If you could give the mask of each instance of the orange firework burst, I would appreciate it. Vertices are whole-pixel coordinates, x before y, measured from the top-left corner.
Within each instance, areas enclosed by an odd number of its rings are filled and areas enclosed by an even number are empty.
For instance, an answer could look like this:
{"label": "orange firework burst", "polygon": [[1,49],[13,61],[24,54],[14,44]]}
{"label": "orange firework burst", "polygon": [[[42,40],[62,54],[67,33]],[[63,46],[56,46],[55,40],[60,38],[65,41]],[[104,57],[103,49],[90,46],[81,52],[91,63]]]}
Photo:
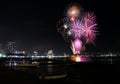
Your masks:
{"label": "orange firework burst", "polygon": [[70,18],[70,20],[74,21],[76,17],[77,18],[80,14],[80,8],[75,5],[71,7],[67,10],[67,14]]}

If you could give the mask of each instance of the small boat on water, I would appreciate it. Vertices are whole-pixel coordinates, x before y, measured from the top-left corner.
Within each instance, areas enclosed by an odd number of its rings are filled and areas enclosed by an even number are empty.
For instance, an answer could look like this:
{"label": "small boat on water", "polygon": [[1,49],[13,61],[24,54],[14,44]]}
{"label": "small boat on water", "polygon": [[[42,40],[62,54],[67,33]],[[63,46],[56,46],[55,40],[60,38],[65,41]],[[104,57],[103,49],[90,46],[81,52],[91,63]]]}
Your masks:
{"label": "small boat on water", "polygon": [[30,63],[25,60],[23,60],[23,61],[21,64],[17,64],[17,66],[26,67],[39,66],[39,62],[36,62]]}
{"label": "small boat on water", "polygon": [[22,62],[17,61],[13,61],[11,60],[6,62],[5,65],[5,66],[9,66],[9,67],[13,66],[24,67],[30,67],[34,66],[32,67],[36,66],[35,67],[39,66],[39,62],[33,61],[35,62],[31,62],[27,61],[25,60],[26,59],[22,60]]}
{"label": "small boat on water", "polygon": [[39,66],[39,64],[34,64],[25,63],[21,64],[17,64],[17,66],[26,67],[35,66]]}

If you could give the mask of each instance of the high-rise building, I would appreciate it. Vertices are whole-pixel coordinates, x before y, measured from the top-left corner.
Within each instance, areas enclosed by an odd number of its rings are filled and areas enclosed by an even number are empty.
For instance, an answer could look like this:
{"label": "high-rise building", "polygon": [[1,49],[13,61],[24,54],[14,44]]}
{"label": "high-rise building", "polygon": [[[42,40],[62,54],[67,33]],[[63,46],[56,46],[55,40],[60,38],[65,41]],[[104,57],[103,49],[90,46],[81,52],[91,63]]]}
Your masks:
{"label": "high-rise building", "polygon": [[12,53],[16,52],[15,51],[16,45],[15,44],[17,43],[13,42],[7,42],[6,46],[7,50],[7,52]]}

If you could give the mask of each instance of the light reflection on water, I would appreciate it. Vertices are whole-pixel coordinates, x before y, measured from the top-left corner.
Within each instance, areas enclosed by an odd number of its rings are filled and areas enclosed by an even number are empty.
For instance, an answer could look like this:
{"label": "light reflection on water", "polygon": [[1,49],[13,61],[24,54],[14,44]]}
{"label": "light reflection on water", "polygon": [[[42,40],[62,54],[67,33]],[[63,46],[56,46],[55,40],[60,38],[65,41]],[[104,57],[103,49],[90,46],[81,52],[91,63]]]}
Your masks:
{"label": "light reflection on water", "polygon": [[[54,61],[49,60],[51,61],[46,61],[42,60],[39,62],[40,61],[34,61],[35,64],[36,63],[40,62],[39,63],[39,65],[37,66],[29,66],[31,65],[25,66],[19,66],[20,61],[19,63],[19,61],[14,61],[14,63],[18,64],[16,65],[13,64],[13,66],[10,66],[17,70],[19,70],[33,75],[38,77],[38,78],[42,79],[46,77],[48,79],[52,78],[50,79],[55,78],[63,78],[67,76],[67,70],[66,72],[67,68],[67,64],[63,63],[57,63],[59,64],[55,63],[54,62]],[[30,65],[31,63],[32,65],[33,61],[29,61]]]}
{"label": "light reflection on water", "polygon": [[120,64],[120,57],[93,57],[92,60],[93,58],[93,62],[97,63],[108,64]]}
{"label": "light reflection on water", "polygon": [[[72,79],[81,79],[81,75],[82,75],[82,78],[85,76],[81,74],[83,74],[83,73],[80,72],[84,72],[86,76],[86,72],[89,73],[86,71],[84,70],[88,70],[87,69],[85,64],[85,67],[81,66],[83,67],[79,66],[79,68],[77,68],[71,65],[77,64],[76,63],[69,60],[65,60],[61,59],[62,60],[37,60],[31,61],[33,60],[28,60],[29,65],[30,64],[39,63],[39,65],[37,66],[18,66],[16,65],[22,63],[22,60],[10,60],[12,61],[10,62],[14,64],[10,67],[13,67],[14,69],[22,71],[33,75],[41,79],[45,79],[46,76],[46,79],[55,78],[69,77],[67,76],[70,75],[72,76],[68,76]],[[120,58],[118,57],[87,57],[93,60],[89,63],[99,64],[97,63],[102,64],[120,64]],[[7,64],[11,61],[9,60],[7,60],[6,62]],[[80,61],[79,63],[81,63]],[[78,65],[78,62],[77,63]]]}

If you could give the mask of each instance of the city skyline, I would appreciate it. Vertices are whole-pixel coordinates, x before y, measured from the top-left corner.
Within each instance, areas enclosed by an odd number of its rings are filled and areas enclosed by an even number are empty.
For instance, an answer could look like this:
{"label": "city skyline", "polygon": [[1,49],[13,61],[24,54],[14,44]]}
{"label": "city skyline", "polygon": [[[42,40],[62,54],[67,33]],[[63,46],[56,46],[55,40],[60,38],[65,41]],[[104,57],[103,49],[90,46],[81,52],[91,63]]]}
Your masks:
{"label": "city skyline", "polygon": [[[91,0],[75,0],[65,1],[59,0],[61,1],[51,1],[46,3],[46,1],[40,1],[40,3],[33,1],[28,1],[30,2],[25,1],[7,2],[3,2],[0,7],[0,27],[1,31],[0,36],[0,43],[5,43],[11,41],[16,41],[19,43],[20,47],[26,50],[28,49],[32,49],[36,50],[43,51],[43,52],[51,49],[54,50],[59,53],[68,52],[66,53],[71,53],[70,45],[65,42],[62,37],[58,32],[56,26],[57,21],[62,18],[63,18],[65,14],[64,13],[65,8],[70,4],[75,2],[81,5],[85,10],[86,11],[91,11],[95,13],[97,18],[98,28],[99,32],[100,31],[95,43],[97,45],[89,45],[86,47],[88,51],[101,51],[108,50],[119,51],[120,47],[120,41],[119,37],[120,35],[120,31],[118,31],[119,26],[118,25],[118,21],[116,21],[116,18],[118,18],[118,13],[117,15],[118,9],[118,8],[115,1],[109,1],[109,4],[105,3],[103,0],[99,1]],[[113,5],[114,3],[114,7]]]}

